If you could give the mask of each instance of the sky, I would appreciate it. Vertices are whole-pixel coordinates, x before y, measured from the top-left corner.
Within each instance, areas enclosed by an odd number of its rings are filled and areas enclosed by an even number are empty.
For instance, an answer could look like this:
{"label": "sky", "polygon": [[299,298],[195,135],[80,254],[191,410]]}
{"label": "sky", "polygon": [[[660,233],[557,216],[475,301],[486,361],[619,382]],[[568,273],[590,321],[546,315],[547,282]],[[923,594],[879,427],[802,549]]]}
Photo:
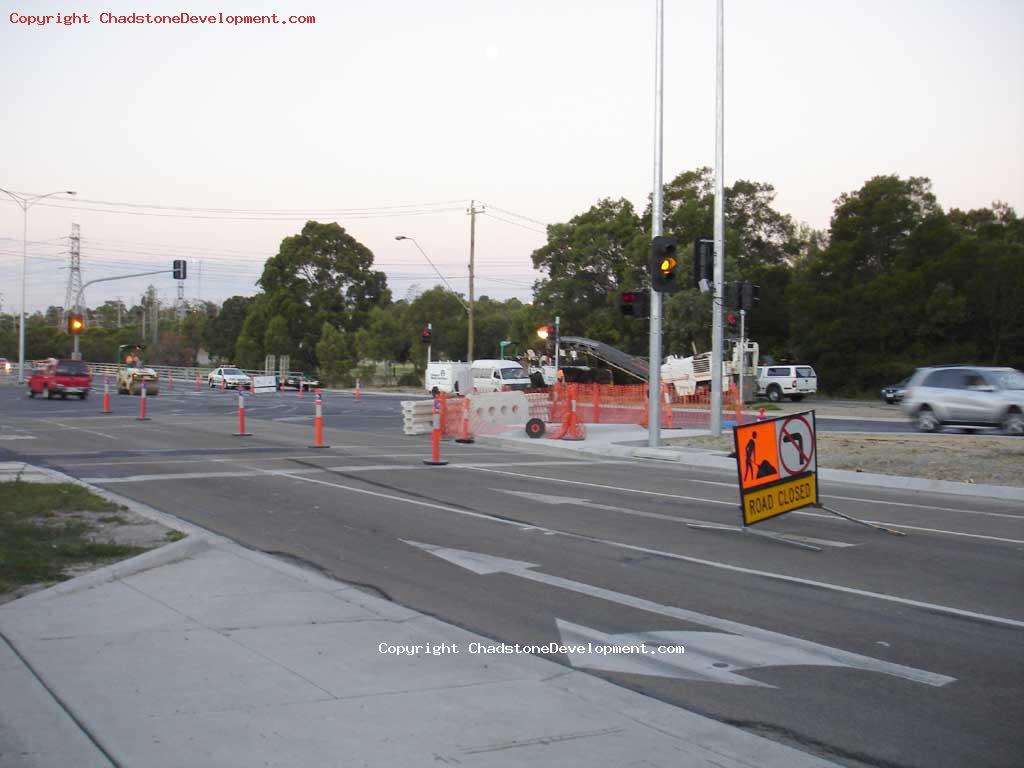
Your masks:
{"label": "sky", "polygon": [[[336,221],[371,250],[397,299],[441,282],[412,242],[394,240],[398,233],[413,238],[457,291],[467,292],[471,199],[484,209],[476,219],[476,295],[529,300],[535,278],[529,254],[545,243],[544,224],[568,221],[604,197],[624,197],[643,210],[653,185],[655,0],[395,0],[385,3],[304,0],[82,4],[74,7],[7,0],[0,26],[0,188],[30,195],[75,189],[76,198],[49,197],[28,209],[27,307],[30,312],[65,303],[71,224],[80,225],[82,281],[166,268],[167,275],[100,283],[85,290],[87,306],[120,297],[131,307],[151,283],[165,302],[174,302],[178,287],[169,274],[172,259],[188,259],[187,301],[253,294],[265,260],[307,220]],[[943,208],[978,208],[1000,199],[1024,214],[1024,0],[785,0],[725,0],[725,184],[741,178],[774,184],[777,209],[813,227],[827,229],[835,198],[879,174],[928,177]],[[715,163],[715,0],[665,0],[664,178]],[[21,302],[22,209],[0,193],[0,312],[17,312]],[[101,23],[105,13],[313,16],[315,24]],[[89,24],[27,24],[24,17],[87,13]]]}

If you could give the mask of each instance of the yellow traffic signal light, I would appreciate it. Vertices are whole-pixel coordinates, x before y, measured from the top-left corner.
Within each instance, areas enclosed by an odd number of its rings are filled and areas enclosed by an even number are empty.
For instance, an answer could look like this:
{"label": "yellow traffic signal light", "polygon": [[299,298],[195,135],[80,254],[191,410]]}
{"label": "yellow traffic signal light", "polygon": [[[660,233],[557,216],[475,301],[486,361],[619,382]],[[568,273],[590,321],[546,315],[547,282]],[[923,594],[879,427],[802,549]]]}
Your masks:
{"label": "yellow traffic signal light", "polygon": [[651,260],[650,265],[652,290],[657,292],[674,293],[681,289],[678,279],[677,239],[671,237],[657,236],[651,240]]}
{"label": "yellow traffic signal light", "polygon": [[68,333],[72,335],[79,335],[84,329],[84,320],[82,315],[77,313],[72,313],[68,315],[67,324]]}

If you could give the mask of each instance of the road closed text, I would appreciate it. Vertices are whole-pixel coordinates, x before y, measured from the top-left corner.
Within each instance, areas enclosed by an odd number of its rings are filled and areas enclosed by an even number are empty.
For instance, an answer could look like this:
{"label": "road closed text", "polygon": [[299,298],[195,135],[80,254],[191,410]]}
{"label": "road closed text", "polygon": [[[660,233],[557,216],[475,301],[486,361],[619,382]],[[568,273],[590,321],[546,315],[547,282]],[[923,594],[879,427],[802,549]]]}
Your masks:
{"label": "road closed text", "polygon": [[276,13],[255,15],[215,13],[197,14],[184,11],[174,14],[143,14],[137,13],[121,14],[105,11],[98,14],[80,13],[58,13],[45,15],[20,13],[15,11],[9,14],[8,20],[11,24],[29,27],[41,27],[53,25],[73,26],[97,22],[106,25],[260,25],[316,24],[316,17],[312,15],[281,15]]}
{"label": "road closed text", "polygon": [[771,486],[746,493],[743,497],[743,506],[744,522],[748,525],[800,508],[817,504],[818,500],[817,496],[816,475],[812,473],[782,482]]}

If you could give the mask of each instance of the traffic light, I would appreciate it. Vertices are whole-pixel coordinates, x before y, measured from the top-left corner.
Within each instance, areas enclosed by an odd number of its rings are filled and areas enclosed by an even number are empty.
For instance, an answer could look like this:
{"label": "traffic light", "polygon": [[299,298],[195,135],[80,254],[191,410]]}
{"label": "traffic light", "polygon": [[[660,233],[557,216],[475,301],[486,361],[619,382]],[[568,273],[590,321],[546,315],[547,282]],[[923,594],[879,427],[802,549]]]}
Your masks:
{"label": "traffic light", "polygon": [[735,336],[738,332],[738,318],[735,313],[727,311],[725,315],[725,332],[727,336]]}
{"label": "traffic light", "polygon": [[651,276],[652,290],[664,293],[675,293],[681,289],[678,280],[679,264],[677,254],[677,239],[669,237],[660,236],[653,238],[651,244]]}
{"label": "traffic light", "polygon": [[555,326],[551,325],[544,325],[537,329],[537,336],[542,339],[546,340],[550,337],[554,337],[555,333]]}
{"label": "traffic light", "polygon": [[705,293],[713,280],[714,264],[714,244],[711,239],[699,238],[695,241],[694,248],[693,277],[693,284]]}
{"label": "traffic light", "polygon": [[427,344],[432,344],[432,330],[429,328],[424,328],[421,333],[421,339],[422,343]]}
{"label": "traffic light", "polygon": [[646,291],[625,291],[620,294],[617,304],[621,314],[627,316],[641,318],[645,318],[649,316],[649,306],[648,295]]}
{"label": "traffic light", "polygon": [[748,311],[752,310],[759,302],[759,286],[748,282],[743,282],[740,293],[740,300],[739,305],[741,309]]}
{"label": "traffic light", "polygon": [[80,335],[84,329],[84,319],[82,314],[78,313],[70,313],[67,317],[67,332],[72,335]]}
{"label": "traffic light", "polygon": [[740,283],[734,282],[730,282],[723,285],[724,293],[722,299],[723,303],[723,307],[735,308],[739,308],[740,292],[741,294]]}
{"label": "traffic light", "polygon": [[173,260],[173,279],[180,280],[186,279],[186,260]]}

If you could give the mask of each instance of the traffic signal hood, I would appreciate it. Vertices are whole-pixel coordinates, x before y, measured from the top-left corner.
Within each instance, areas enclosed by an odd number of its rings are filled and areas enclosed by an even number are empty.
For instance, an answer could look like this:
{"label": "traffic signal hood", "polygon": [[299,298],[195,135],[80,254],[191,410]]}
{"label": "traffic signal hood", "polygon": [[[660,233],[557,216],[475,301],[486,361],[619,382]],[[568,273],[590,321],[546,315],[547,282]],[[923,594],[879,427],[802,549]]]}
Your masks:
{"label": "traffic signal hood", "polygon": [[645,318],[649,316],[649,300],[647,291],[625,291],[620,294],[618,301],[618,307],[622,315],[632,317]]}
{"label": "traffic signal hood", "polygon": [[674,293],[680,291],[679,276],[679,264],[677,252],[677,240],[671,237],[657,236],[651,241],[651,262],[650,266],[652,290],[664,293]]}
{"label": "traffic signal hood", "polygon": [[70,313],[67,318],[67,330],[70,335],[79,335],[84,329],[84,319],[82,314],[78,313]]}
{"label": "traffic signal hood", "polygon": [[173,279],[180,280],[186,279],[187,268],[186,268],[186,260],[173,260]]}

